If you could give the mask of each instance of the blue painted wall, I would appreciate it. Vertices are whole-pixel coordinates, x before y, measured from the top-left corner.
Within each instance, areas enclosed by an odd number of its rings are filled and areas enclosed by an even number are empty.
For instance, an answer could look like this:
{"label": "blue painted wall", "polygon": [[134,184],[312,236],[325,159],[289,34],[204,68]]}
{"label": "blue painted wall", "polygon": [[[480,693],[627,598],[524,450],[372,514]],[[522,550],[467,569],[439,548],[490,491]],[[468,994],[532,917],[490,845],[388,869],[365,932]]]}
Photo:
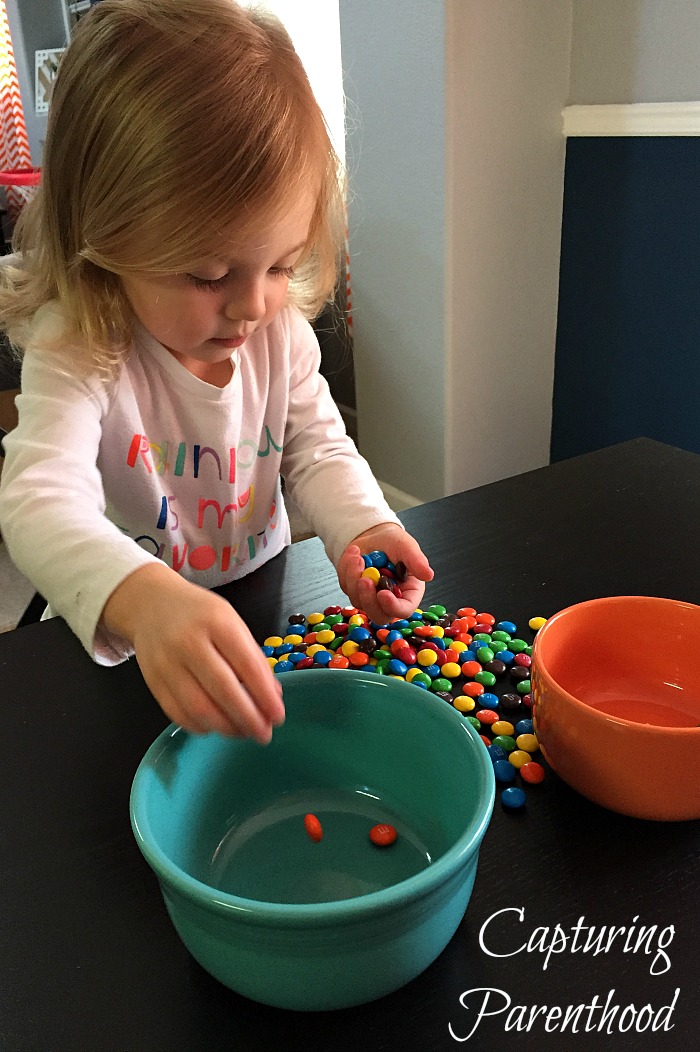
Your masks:
{"label": "blue painted wall", "polygon": [[551,450],[552,462],[644,435],[700,453],[700,139],[692,137],[595,138],[570,138],[567,145]]}

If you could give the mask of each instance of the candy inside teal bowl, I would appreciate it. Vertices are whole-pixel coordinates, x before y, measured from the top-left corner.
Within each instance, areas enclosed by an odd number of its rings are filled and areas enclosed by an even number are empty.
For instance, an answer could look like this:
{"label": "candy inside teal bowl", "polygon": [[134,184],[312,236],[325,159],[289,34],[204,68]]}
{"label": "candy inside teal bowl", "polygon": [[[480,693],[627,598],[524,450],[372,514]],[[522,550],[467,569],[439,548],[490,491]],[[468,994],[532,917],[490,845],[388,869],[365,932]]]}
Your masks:
{"label": "candy inside teal bowl", "polygon": [[[475,731],[448,703],[402,681],[356,671],[307,670],[284,673],[283,685],[287,717],[268,747],[214,735],[194,736],[172,725],[151,746],[136,772],[131,795],[131,824],[140,849],[157,876],[170,917],[184,944],[205,969],[232,989],[255,1000],[287,1009],[325,1010],[367,1002],[399,988],[426,969],[450,941],[466,910],[476,874],[479,848],[492,813],[495,789],[491,760]],[[369,840],[369,829],[382,822],[395,826],[398,836],[393,845],[379,848]],[[310,812],[320,820],[324,837],[316,843],[305,832],[304,817]]]}

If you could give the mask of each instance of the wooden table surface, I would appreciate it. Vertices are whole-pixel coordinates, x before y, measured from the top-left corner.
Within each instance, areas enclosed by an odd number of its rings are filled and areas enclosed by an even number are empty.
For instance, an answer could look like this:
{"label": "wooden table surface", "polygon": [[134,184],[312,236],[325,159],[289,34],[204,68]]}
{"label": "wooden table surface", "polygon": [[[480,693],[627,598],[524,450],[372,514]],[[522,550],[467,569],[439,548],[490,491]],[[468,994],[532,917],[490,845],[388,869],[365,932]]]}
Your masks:
{"label": "wooden table surface", "polygon": [[[689,1052],[700,1029],[700,1001],[696,989],[700,959],[700,822],[654,823],[622,817],[586,801],[553,774],[529,791],[526,811],[509,815],[497,804],[483,843],[474,892],[462,924],[446,950],[426,972],[400,991],[369,1005],[331,1013],[293,1013],[255,1004],[221,986],[192,960],[170,925],[157,884],[130,834],[128,805],[131,780],[145,750],[167,723],[131,661],[112,670],[94,666],[60,618],[0,636],[0,836],[0,1048],[10,1050],[309,1050],[500,1050],[636,1050]],[[437,575],[426,597],[451,609],[470,604],[521,625],[578,601],[610,594],[656,594],[700,604],[700,567],[697,538],[700,517],[700,456],[641,439],[412,509],[401,516],[428,553]],[[256,574],[224,589],[261,641],[296,611],[312,612],[343,598],[318,539],[296,544]],[[590,927],[647,928],[646,940],[626,951],[621,937],[597,954],[571,949],[576,924],[580,944]],[[555,1010],[583,1004],[576,1033],[563,1032]],[[620,625],[620,645],[644,651],[664,640],[629,639]]]}

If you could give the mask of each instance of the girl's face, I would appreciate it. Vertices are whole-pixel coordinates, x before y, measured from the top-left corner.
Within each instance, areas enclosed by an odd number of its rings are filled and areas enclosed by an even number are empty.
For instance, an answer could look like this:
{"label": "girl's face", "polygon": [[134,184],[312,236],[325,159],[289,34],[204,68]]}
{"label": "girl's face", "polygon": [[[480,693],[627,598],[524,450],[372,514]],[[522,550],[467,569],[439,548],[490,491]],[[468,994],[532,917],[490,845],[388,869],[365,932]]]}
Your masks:
{"label": "girl's face", "polygon": [[268,325],[286,304],[289,279],[307,241],[314,208],[314,200],[309,194],[274,225],[262,224],[242,242],[235,239],[235,230],[223,233],[211,247],[211,253],[191,272],[178,275],[159,275],[147,272],[139,272],[121,277],[122,286],[134,313],[145,329],[193,374],[220,387],[231,378],[231,352],[253,334]]}

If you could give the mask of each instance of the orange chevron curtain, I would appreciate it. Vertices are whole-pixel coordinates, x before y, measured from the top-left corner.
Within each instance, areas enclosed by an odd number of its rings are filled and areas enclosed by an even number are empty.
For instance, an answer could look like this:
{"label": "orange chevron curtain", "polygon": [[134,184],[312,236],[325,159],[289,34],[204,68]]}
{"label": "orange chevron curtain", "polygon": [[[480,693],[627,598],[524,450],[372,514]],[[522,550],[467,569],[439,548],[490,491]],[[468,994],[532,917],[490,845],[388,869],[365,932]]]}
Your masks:
{"label": "orange chevron curtain", "polygon": [[[13,50],[6,9],[5,0],[0,0],[0,169],[30,168],[32,163]],[[10,220],[14,222],[26,199],[19,190],[8,185],[5,189]]]}

